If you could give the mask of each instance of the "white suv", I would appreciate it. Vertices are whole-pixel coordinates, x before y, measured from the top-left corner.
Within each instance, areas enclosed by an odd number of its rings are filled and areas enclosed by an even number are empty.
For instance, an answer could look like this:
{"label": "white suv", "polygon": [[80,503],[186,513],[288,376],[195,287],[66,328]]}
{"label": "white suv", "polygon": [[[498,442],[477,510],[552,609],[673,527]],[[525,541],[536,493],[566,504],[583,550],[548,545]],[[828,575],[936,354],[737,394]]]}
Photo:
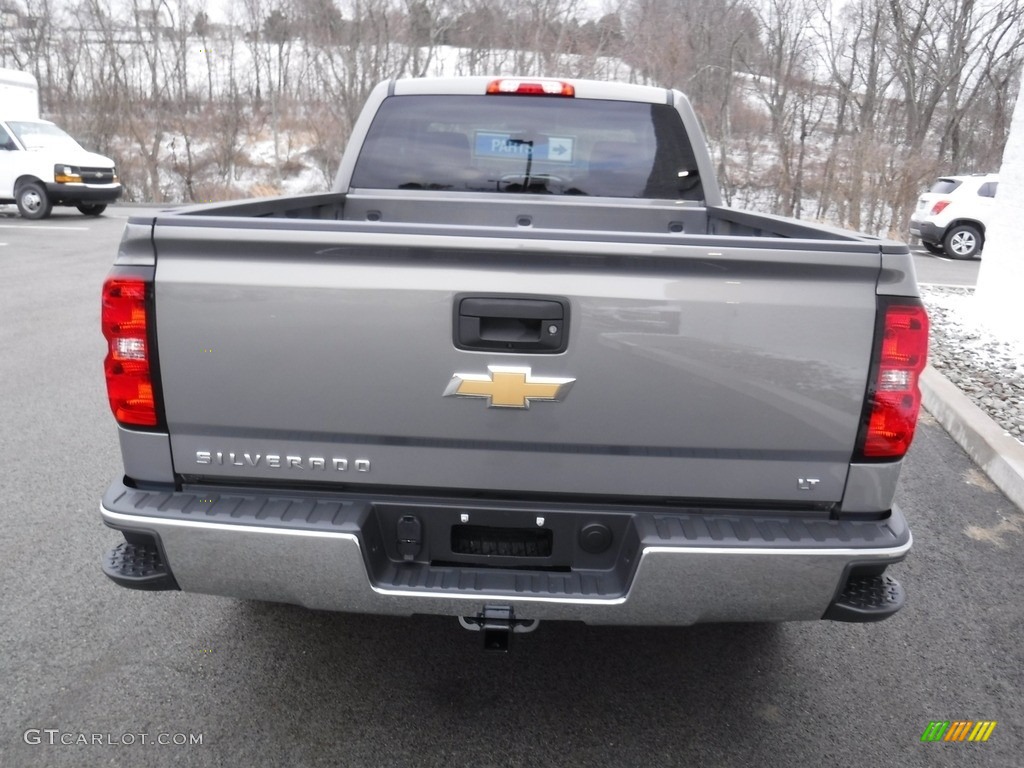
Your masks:
{"label": "white suv", "polygon": [[965,176],[947,176],[939,178],[928,191],[920,196],[916,209],[910,219],[910,234],[920,239],[925,249],[936,255],[944,254],[957,259],[970,259],[980,254],[984,243],[986,225],[992,212],[993,201],[998,185],[998,176],[993,173]]}

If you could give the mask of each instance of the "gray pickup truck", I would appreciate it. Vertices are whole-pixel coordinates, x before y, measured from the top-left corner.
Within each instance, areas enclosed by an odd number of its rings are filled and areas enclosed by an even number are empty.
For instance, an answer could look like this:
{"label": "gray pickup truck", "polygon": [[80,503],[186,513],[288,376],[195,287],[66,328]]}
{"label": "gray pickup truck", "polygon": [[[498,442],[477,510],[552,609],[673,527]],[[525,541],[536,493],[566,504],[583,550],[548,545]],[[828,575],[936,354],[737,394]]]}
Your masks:
{"label": "gray pickup truck", "polygon": [[454,616],[498,648],[544,619],[647,625],[732,621],[879,620],[901,608],[904,591],[884,570],[908,554],[912,534],[893,500],[901,463],[914,433],[929,329],[907,247],[900,243],[723,206],[707,147],[689,102],[676,90],[577,80],[461,78],[391,81],[374,89],[355,127],[332,193],[201,206],[130,220],[103,292],[106,379],[125,469],[102,498],[101,519],[125,537],[104,559],[104,573],[125,588],[184,590],[340,611]]}

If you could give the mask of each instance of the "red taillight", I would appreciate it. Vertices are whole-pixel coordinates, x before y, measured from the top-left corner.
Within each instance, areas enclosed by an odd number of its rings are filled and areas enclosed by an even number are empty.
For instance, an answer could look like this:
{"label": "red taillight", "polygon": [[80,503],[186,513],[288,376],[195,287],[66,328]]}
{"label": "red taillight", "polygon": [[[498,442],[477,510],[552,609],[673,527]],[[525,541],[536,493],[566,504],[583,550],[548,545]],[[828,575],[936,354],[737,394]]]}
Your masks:
{"label": "red taillight", "polygon": [[157,425],[157,412],[150,365],[146,300],[147,282],[139,277],[111,277],[103,285],[101,321],[103,334],[109,344],[104,364],[109,402],[114,415],[118,422],[126,425],[153,426]]}
{"label": "red taillight", "polygon": [[950,203],[950,200],[938,200],[933,206],[930,212],[930,215],[937,215],[943,211]]}
{"label": "red taillight", "polygon": [[921,401],[918,379],[926,364],[928,347],[928,318],[924,307],[918,303],[905,304],[889,304],[885,309],[876,378],[871,387],[868,419],[860,453],[865,457],[895,459],[902,457],[909,449],[915,430]]}
{"label": "red taillight", "polygon": [[494,80],[489,83],[486,90],[487,94],[556,96],[569,97],[575,97],[575,89],[573,85],[561,81],[549,80],[523,80],[506,78]]}

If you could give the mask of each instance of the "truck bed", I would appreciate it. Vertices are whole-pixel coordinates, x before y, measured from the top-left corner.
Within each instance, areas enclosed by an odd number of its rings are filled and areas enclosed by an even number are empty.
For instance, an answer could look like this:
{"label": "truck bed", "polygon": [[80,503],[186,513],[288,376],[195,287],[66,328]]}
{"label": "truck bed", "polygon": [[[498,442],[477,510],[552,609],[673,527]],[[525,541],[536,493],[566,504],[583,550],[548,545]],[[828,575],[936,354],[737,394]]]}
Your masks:
{"label": "truck bed", "polygon": [[842,242],[872,243],[889,253],[909,252],[904,244],[824,225],[719,206],[707,206],[691,201],[673,201],[567,198],[543,198],[527,195],[472,195],[416,194],[378,190],[371,193],[324,193],[199,205],[168,212],[167,216],[200,217],[205,227],[210,217],[219,218],[361,221],[377,224],[418,224],[424,226],[443,221],[446,232],[453,227],[494,227],[493,236],[519,237],[533,230],[571,231],[579,238],[603,239],[613,232],[616,239],[630,234],[659,235],[705,235],[742,238],[742,244],[751,245],[749,238],[780,238],[829,243],[829,247]]}

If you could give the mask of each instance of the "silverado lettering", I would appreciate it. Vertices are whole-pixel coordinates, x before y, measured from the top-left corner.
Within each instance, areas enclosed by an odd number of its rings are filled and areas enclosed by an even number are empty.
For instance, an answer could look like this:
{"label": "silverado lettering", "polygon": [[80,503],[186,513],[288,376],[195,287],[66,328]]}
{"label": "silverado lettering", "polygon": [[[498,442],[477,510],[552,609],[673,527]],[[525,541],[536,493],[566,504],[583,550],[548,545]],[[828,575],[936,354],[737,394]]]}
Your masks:
{"label": "silverado lettering", "polygon": [[[289,468],[294,469],[325,470],[330,467],[338,471],[347,471],[351,462],[346,458],[304,457],[300,456],[252,453],[218,452],[198,450],[195,454],[195,463],[201,465],[228,465],[240,467],[258,467],[262,465],[273,468]],[[370,459],[358,459],[351,463],[358,472],[366,472],[370,471]]]}

